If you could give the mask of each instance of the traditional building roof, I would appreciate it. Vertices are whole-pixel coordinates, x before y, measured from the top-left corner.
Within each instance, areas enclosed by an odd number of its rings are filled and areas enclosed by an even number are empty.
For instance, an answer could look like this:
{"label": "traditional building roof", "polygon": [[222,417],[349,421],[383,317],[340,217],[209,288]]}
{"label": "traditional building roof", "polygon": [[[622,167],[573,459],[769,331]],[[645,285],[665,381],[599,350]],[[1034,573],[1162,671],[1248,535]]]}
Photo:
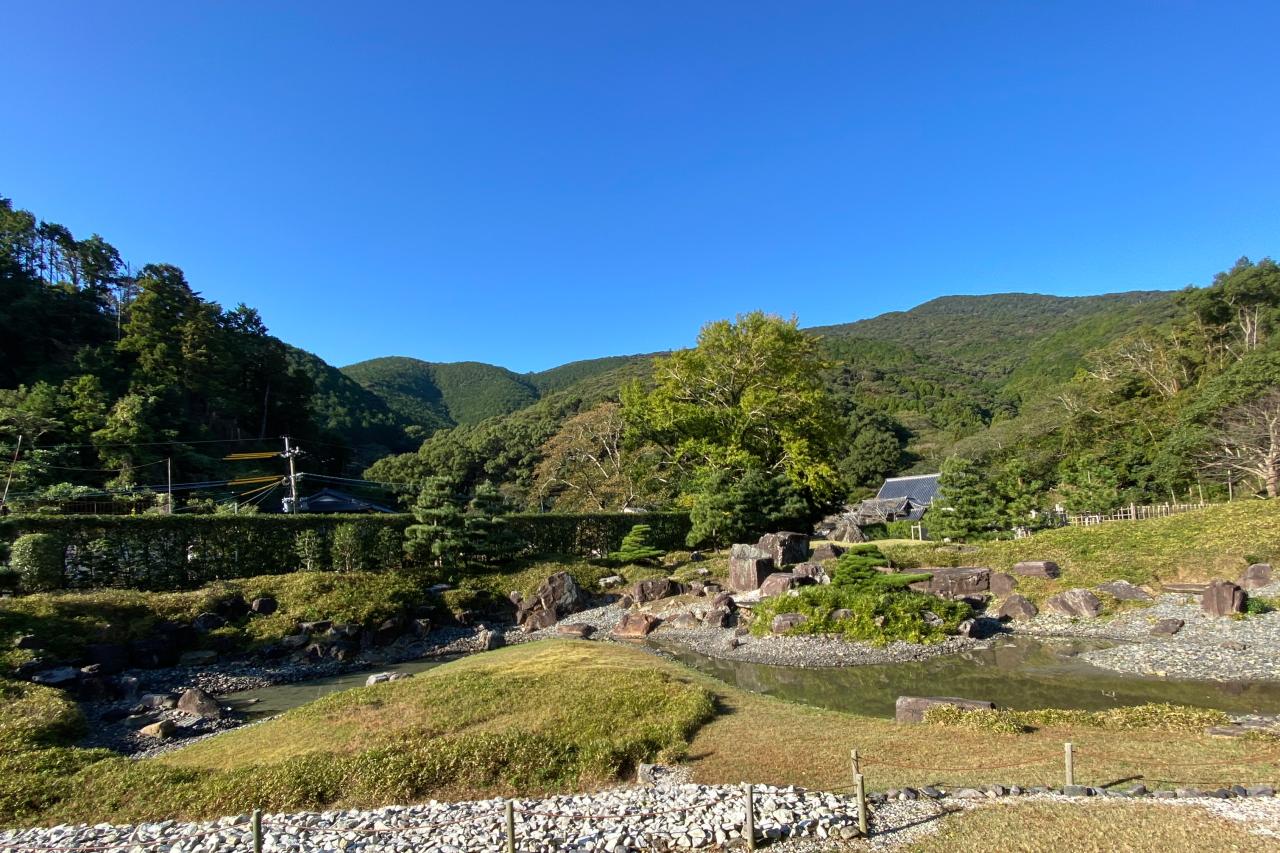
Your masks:
{"label": "traditional building roof", "polygon": [[928,507],[936,497],[938,491],[940,474],[930,474],[900,477],[886,479],[876,496],[877,500],[906,498],[914,505],[920,507]]}
{"label": "traditional building roof", "polygon": [[335,489],[325,488],[313,494],[299,498],[299,512],[308,513],[395,513],[393,509]]}

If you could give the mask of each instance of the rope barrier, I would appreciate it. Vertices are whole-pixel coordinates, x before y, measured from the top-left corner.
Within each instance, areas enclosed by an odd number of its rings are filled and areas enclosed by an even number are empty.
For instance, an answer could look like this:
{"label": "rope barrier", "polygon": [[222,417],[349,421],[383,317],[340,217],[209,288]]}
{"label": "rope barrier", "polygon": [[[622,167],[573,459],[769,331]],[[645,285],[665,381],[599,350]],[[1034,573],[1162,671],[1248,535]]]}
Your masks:
{"label": "rope barrier", "polygon": [[1037,759],[1004,764],[988,765],[954,766],[923,766],[890,762],[882,759],[866,758],[861,759],[862,764],[868,766],[879,766],[924,772],[960,772],[994,770],[1024,767],[1060,761],[1060,756],[1056,755]]}
{"label": "rope barrier", "polygon": [[347,828],[308,826],[264,821],[263,827],[288,830],[299,833],[346,832],[368,835],[429,831],[464,824],[502,818],[500,811],[489,814],[481,814],[457,819],[426,824],[415,824],[393,827],[365,828]]}

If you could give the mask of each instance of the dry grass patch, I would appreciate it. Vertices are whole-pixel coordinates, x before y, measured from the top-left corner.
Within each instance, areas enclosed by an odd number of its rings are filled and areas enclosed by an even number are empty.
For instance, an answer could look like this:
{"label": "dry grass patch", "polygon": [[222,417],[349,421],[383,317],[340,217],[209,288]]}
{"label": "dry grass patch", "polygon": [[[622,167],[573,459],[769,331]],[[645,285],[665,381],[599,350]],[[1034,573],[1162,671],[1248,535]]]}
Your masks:
{"label": "dry grass patch", "polygon": [[1246,824],[1216,816],[1201,807],[1160,805],[1140,802],[1031,802],[1003,801],[958,813],[943,819],[939,833],[926,838],[908,848],[915,853],[951,853],[964,850],[997,850],[1024,853],[1113,853],[1117,851],[1196,851],[1200,853],[1249,853],[1276,850],[1276,839],[1250,834]]}

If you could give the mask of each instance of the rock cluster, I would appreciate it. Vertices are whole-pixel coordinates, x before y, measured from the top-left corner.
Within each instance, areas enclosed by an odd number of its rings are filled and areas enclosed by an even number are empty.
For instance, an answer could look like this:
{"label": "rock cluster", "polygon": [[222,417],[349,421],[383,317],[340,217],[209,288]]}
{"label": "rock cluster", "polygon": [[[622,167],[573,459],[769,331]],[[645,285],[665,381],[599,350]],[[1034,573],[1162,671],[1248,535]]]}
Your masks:
{"label": "rock cluster", "polygon": [[512,600],[517,606],[516,621],[527,633],[552,626],[563,617],[583,610],[591,605],[590,597],[584,592],[570,573],[561,571],[550,575],[539,587],[532,598],[526,600],[514,594]]}

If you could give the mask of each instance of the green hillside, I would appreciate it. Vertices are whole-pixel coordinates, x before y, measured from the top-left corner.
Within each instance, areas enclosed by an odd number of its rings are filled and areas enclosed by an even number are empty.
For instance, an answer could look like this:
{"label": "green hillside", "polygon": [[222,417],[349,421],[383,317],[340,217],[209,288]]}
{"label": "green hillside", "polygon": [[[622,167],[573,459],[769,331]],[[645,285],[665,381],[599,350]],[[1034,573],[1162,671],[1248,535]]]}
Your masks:
{"label": "green hillside", "polygon": [[385,357],[365,361],[342,368],[343,373],[382,399],[389,408],[410,424],[421,428],[427,433],[460,424],[475,423],[490,417],[515,411],[535,402],[539,396],[538,390],[526,378],[500,367],[476,362],[432,363],[405,357]]}
{"label": "green hillside", "polygon": [[1138,318],[1152,323],[1173,315],[1174,291],[1136,291],[1095,296],[1063,297],[1023,293],[941,297],[904,312],[892,312],[859,321],[809,329],[828,338],[852,337],[891,342],[932,359],[940,359],[976,377],[998,382],[1048,371],[1053,379],[1067,379],[1084,353],[1106,342]]}
{"label": "green hillside", "polygon": [[525,374],[525,378],[544,396],[570,387],[580,382],[609,373],[626,366],[649,362],[653,356],[647,354],[630,356],[613,356],[577,361],[539,372]]}

